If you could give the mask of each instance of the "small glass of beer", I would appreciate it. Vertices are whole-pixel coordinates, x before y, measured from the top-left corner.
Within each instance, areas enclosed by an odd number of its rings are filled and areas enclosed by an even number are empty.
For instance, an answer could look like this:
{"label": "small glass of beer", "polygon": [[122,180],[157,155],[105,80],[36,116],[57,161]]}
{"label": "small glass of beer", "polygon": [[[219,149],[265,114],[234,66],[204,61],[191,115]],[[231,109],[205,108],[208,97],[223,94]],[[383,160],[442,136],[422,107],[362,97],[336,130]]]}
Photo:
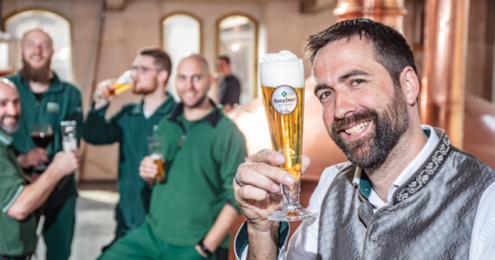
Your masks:
{"label": "small glass of beer", "polygon": [[282,209],[269,215],[268,218],[275,221],[297,221],[309,218],[315,217],[317,212],[303,208],[300,204],[299,200],[300,186],[303,127],[304,107],[304,72],[302,62],[297,56],[288,51],[283,51],[273,54],[267,54],[260,64],[260,81],[262,90],[264,107],[270,132],[273,150],[277,151],[285,155],[287,161],[279,167],[290,173],[296,180],[295,184],[289,186],[281,185],[284,196],[284,205]]}
{"label": "small glass of beer", "polygon": [[116,81],[112,87],[112,88],[106,91],[105,95],[107,98],[112,96],[117,95],[133,87],[133,81],[131,75],[131,71],[129,70],[125,72],[116,80]]}
{"label": "small glass of beer", "polygon": [[148,140],[149,155],[156,165],[158,169],[158,172],[155,177],[154,181],[156,182],[160,182],[161,183],[165,181],[166,177],[164,169],[164,163],[165,163],[163,154],[161,144],[160,138],[157,136],[149,136],[147,142]]}

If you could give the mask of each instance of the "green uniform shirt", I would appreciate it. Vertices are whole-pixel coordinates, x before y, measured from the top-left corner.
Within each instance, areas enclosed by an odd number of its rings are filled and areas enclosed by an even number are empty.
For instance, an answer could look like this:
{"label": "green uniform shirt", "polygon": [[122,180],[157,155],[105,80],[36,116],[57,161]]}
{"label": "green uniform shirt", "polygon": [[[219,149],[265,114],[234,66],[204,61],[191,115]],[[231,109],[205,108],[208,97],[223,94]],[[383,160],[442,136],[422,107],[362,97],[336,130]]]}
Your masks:
{"label": "green uniform shirt", "polygon": [[0,217],[0,255],[17,256],[33,253],[35,249],[37,241],[36,233],[36,223],[32,214],[24,220],[18,221],[7,215],[7,212],[18,197],[27,183],[24,178],[23,171],[18,164],[13,150],[11,145],[12,141],[12,137],[0,130]]}
{"label": "green uniform shirt", "polygon": [[[153,189],[149,214],[147,220],[157,237],[170,244],[184,246],[196,244],[206,235],[214,223],[224,205],[229,202],[240,214],[238,206],[235,201],[232,183],[237,169],[247,154],[246,146],[244,137],[235,124],[217,108],[201,120],[187,123],[183,116],[183,107],[181,103],[174,111],[170,117],[161,121],[155,133],[160,136],[165,160],[166,182],[156,184]],[[230,235],[222,242],[221,247],[229,248]]]}
{"label": "green uniform shirt", "polygon": [[[13,144],[14,148],[19,152],[24,154],[36,147],[31,138],[31,134],[34,124],[45,123],[51,123],[54,135],[53,141],[47,148],[49,160],[51,161],[56,153],[63,150],[60,126],[60,122],[66,120],[75,120],[77,123],[77,132],[80,136],[82,127],[82,112],[81,97],[79,89],[73,85],[59,80],[58,76],[54,73],[47,91],[43,93],[40,101],[38,102],[29,87],[29,82],[21,78],[20,74],[16,73],[7,77],[16,84],[21,100],[21,114],[18,131],[12,135],[14,139]],[[74,174],[65,177],[59,182],[47,201],[47,207],[61,205],[70,197],[77,195],[76,183]]]}
{"label": "green uniform shirt", "polygon": [[147,137],[152,135],[153,127],[159,123],[162,118],[170,113],[176,104],[170,93],[168,93],[169,98],[158,108],[152,116],[146,119],[143,113],[143,102],[139,103],[130,103],[124,106],[108,120],[105,119],[105,113],[108,106],[98,110],[92,109],[89,112],[83,130],[83,137],[89,143],[98,145],[109,144],[117,142],[120,144],[119,159],[119,165],[118,188],[120,195],[120,199],[116,209],[116,218],[118,225],[117,232],[137,227],[143,222],[148,211],[151,194],[151,189],[147,187],[145,181],[139,176],[139,166],[142,159],[149,154],[147,146]]}

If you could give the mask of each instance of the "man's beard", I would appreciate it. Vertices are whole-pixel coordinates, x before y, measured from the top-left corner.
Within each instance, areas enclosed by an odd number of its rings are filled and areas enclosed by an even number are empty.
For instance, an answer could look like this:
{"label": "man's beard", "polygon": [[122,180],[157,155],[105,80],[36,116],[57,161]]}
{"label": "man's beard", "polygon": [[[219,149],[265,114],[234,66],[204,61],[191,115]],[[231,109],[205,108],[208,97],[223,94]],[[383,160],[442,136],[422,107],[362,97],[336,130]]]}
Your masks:
{"label": "man's beard", "polygon": [[[0,118],[0,129],[9,135],[14,133],[18,130],[19,126],[19,116],[10,116],[6,115],[1,117]],[[7,126],[3,124],[4,119],[8,117],[12,117],[16,118],[17,122],[15,125],[11,126]]]}
{"label": "man's beard", "polygon": [[205,92],[204,95],[199,98],[195,103],[191,105],[188,105],[184,103],[183,102],[184,106],[184,107],[189,108],[196,108],[201,106],[205,100],[206,98],[207,100],[207,95]]}
{"label": "man's beard", "polygon": [[137,87],[135,83],[134,82],[134,86],[132,88],[132,93],[136,94],[140,94],[145,95],[150,94],[154,92],[155,92],[158,87],[158,82],[156,79],[154,83],[155,84],[154,87],[149,89],[141,87]]}
{"label": "man's beard", "polygon": [[42,83],[46,83],[50,82],[50,66],[51,62],[49,58],[42,67],[38,68],[35,68],[30,65],[23,56],[22,58],[23,66],[20,72],[21,77],[26,80],[31,81]]}
{"label": "man's beard", "polygon": [[[328,131],[331,137],[334,141],[344,153],[350,162],[364,169],[375,169],[381,166],[390,152],[399,141],[401,137],[407,130],[409,126],[409,119],[407,105],[404,99],[400,94],[400,91],[395,90],[394,96],[392,100],[386,107],[384,111],[379,113],[375,110],[369,109],[354,115],[334,122]],[[372,120],[375,129],[365,137],[355,141],[349,141],[342,137],[340,130],[352,123],[366,122]]]}

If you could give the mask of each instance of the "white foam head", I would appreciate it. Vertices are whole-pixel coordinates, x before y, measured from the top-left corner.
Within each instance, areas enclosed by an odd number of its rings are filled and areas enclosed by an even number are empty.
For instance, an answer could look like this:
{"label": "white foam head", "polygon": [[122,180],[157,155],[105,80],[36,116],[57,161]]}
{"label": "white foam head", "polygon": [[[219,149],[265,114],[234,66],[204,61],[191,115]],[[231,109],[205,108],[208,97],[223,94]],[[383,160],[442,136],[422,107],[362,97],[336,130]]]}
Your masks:
{"label": "white foam head", "polygon": [[154,153],[150,155],[150,158],[153,160],[158,160],[163,158],[164,157],[160,154]]}
{"label": "white foam head", "polygon": [[277,53],[270,53],[265,55],[262,62],[260,64],[260,82],[263,87],[277,87],[281,85],[288,85],[294,88],[304,88],[304,71],[301,59],[298,59],[296,55],[289,51],[284,50]]}

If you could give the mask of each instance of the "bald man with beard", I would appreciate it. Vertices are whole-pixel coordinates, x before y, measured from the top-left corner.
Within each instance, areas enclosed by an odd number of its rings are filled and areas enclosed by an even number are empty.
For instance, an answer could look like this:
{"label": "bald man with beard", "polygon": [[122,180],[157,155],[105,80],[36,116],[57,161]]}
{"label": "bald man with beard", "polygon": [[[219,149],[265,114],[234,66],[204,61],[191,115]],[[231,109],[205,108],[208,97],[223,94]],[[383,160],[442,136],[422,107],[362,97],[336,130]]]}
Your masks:
{"label": "bald man with beard", "polygon": [[[77,124],[77,133],[81,134],[82,118],[82,111],[80,90],[73,85],[60,80],[56,73],[50,69],[51,59],[54,53],[52,39],[44,30],[37,28],[26,31],[21,40],[21,51],[23,67],[19,72],[8,77],[17,86],[20,98],[23,115],[19,122],[19,130],[13,134],[13,146],[18,154],[17,161],[27,174],[37,179],[43,171],[43,167],[38,167],[42,161],[49,165],[53,159],[56,153],[63,150],[60,126],[60,122],[66,120],[75,120]],[[47,259],[61,259],[65,260],[69,258],[75,222],[75,205],[77,194],[76,182],[74,174],[70,174],[61,180],[48,200],[44,208],[45,221],[43,229],[43,234],[47,248]],[[54,134],[53,140],[46,148],[36,147],[31,138],[31,134],[35,124],[50,124]]]}

